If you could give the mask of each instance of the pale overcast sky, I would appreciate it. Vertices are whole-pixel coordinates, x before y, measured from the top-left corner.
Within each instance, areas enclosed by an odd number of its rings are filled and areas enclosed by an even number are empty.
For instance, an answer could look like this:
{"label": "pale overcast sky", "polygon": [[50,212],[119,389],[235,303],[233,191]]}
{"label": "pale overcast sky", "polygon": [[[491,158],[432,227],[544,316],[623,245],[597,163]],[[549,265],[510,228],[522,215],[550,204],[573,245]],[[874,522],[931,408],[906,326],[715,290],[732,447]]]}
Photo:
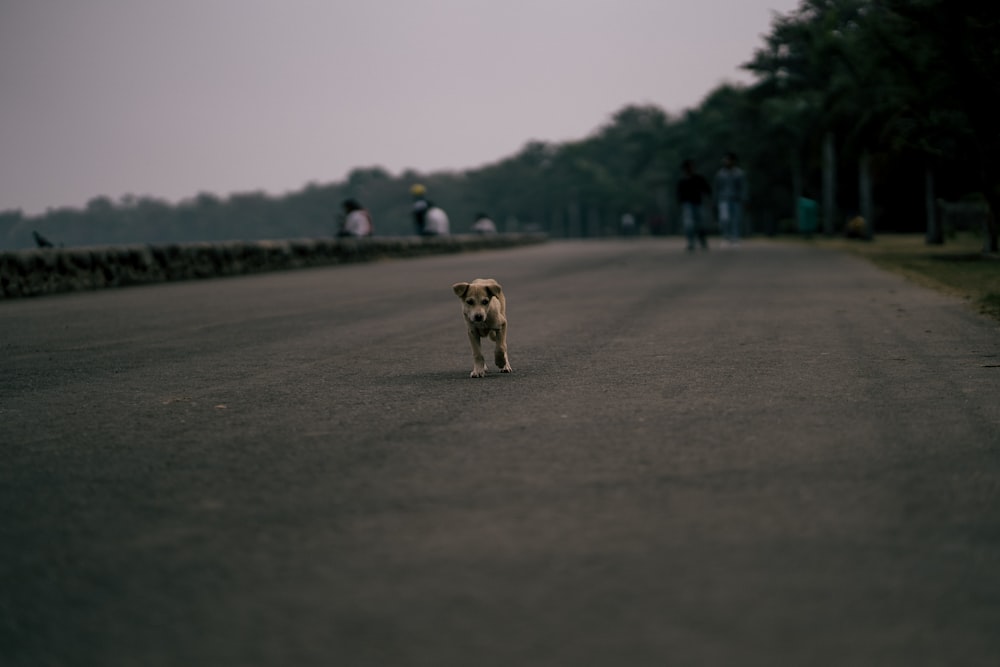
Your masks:
{"label": "pale overcast sky", "polygon": [[515,154],[529,139],[556,142],[584,138],[627,104],[654,104],[672,113],[696,106],[719,83],[752,81],[740,68],[763,42],[775,14],[795,10],[799,0],[105,0],[0,0],[0,208],[35,214],[57,206],[83,207],[93,196],[151,196],[175,202],[204,191],[222,196],[255,190],[280,195],[314,183],[341,181],[353,167],[382,166],[392,172],[472,168]]}

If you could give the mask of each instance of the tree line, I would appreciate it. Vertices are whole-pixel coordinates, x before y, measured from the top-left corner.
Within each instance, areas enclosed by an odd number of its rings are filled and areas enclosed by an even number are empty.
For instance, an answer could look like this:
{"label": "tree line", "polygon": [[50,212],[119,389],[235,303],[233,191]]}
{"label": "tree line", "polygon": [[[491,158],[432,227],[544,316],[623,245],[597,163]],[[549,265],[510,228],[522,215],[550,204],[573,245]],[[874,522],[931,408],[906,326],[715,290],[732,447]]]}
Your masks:
{"label": "tree line", "polygon": [[223,197],[203,193],[174,205],[151,197],[95,198],[82,209],[55,209],[34,217],[15,211],[0,212],[0,248],[32,247],[32,230],[61,245],[179,242],[333,236],[343,199],[356,198],[372,213],[377,234],[412,234],[409,187],[418,182],[426,186],[429,197],[448,211],[454,232],[468,231],[477,213],[486,211],[504,232],[538,228],[560,238],[613,234],[623,213],[633,214],[649,233],[672,234],[680,231],[674,189],[682,160],[689,158],[709,177],[727,151],[738,154],[751,188],[746,214],[753,234],[795,232],[797,201],[805,196],[820,201],[822,233],[841,234],[850,218],[864,218],[863,234],[925,231],[931,243],[943,241],[940,201],[965,201],[982,208],[987,250],[997,251],[996,211],[1000,203],[1000,131],[995,120],[1000,102],[1000,52],[994,42],[1000,31],[1000,5],[968,0],[803,0],[795,11],[776,15],[762,44],[743,67],[754,75],[751,85],[721,84],[695,107],[673,115],[654,105],[626,105],[587,137],[564,143],[532,141],[511,157],[474,169],[428,173],[408,171],[395,175],[378,166],[353,169],[344,181],[311,185],[282,197],[250,192]]}

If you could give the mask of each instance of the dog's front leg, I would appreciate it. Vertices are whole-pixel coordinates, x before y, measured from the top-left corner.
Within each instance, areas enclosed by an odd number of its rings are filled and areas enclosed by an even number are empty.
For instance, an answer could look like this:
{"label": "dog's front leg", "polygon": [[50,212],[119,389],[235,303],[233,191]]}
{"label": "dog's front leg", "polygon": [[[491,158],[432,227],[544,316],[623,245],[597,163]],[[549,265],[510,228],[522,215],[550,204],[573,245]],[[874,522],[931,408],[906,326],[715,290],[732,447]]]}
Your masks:
{"label": "dog's front leg", "polygon": [[506,325],[504,322],[496,333],[495,360],[497,366],[502,373],[511,373],[512,371],[507,354],[506,337]]}
{"label": "dog's front leg", "polygon": [[477,330],[469,328],[468,333],[473,353],[474,361],[474,367],[469,377],[481,377],[485,376],[486,372],[485,360],[482,352],[480,336]]}

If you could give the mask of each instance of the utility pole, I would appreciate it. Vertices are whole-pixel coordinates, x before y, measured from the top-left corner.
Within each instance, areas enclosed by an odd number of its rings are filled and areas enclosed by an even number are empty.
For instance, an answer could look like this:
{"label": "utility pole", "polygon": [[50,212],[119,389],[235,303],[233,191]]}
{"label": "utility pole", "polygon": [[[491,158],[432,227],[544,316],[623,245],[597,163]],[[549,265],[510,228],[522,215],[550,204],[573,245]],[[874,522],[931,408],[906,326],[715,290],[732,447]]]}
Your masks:
{"label": "utility pole", "polygon": [[859,186],[860,212],[861,216],[864,220],[864,229],[863,233],[866,240],[871,240],[874,236],[874,211],[871,176],[870,169],[870,155],[867,150],[863,150],[859,159]]}
{"label": "utility pole", "polygon": [[822,196],[823,214],[823,230],[825,235],[832,236],[834,232],[834,223],[836,216],[836,160],[834,135],[831,131],[826,133],[823,143],[823,192]]}
{"label": "utility pole", "polygon": [[935,193],[935,183],[934,174],[931,166],[928,163],[925,167],[925,207],[927,226],[926,239],[926,243],[930,245],[940,245],[944,243],[943,231],[940,224],[937,214],[937,209]]}

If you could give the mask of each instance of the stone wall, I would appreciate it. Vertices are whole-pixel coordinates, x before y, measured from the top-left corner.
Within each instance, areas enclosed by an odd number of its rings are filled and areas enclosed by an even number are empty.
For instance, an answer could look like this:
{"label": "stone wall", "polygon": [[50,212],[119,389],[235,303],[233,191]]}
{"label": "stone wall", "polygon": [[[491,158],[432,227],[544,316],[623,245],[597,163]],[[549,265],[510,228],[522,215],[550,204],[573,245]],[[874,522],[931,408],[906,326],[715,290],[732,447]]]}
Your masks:
{"label": "stone wall", "polygon": [[547,238],[545,234],[498,234],[481,236],[461,235],[442,237],[392,237],[365,239],[303,239],[242,242],[197,243],[162,245],[105,246],[24,250],[0,253],[0,299],[39,296],[58,293],[174,281],[220,277],[378,260],[384,258],[404,258],[479,250],[504,248],[544,242]]}

